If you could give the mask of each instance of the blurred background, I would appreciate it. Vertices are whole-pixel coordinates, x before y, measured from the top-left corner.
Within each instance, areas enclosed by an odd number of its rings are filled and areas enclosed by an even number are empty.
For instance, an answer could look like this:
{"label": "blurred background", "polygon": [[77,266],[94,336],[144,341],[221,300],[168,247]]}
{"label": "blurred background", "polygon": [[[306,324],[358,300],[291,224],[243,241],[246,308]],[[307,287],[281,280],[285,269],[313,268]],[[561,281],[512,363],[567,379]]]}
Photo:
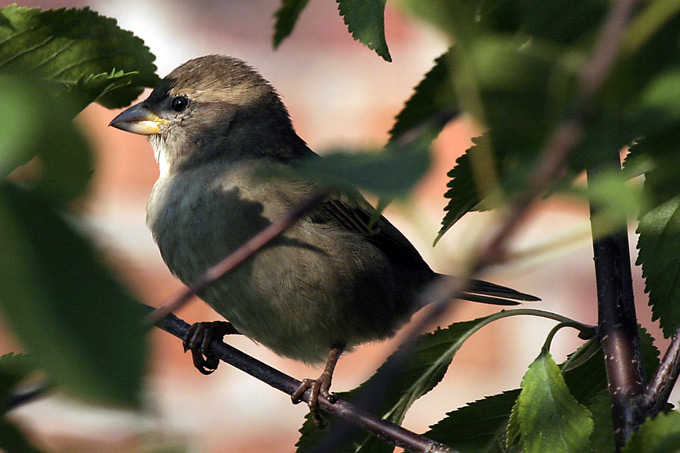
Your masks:
{"label": "blurred background", "polygon": [[[183,1],[176,0],[102,1],[19,1],[19,5],[47,8],[86,7],[118,20],[119,24],[142,38],[156,56],[160,77],[190,58],[211,53],[232,55],[247,61],[277,88],[289,110],[297,132],[319,153],[337,146],[379,146],[385,143],[396,115],[437,56],[444,52],[448,44],[433,30],[398,11],[390,1],[386,11],[386,37],[394,62],[388,63],[352,39],[333,1],[310,1],[291,36],[276,50],[272,50],[273,16],[281,0]],[[207,378],[196,371],[176,339],[160,331],[153,334],[153,358],[148,377],[149,404],[147,413],[135,415],[77,404],[63,396],[52,396],[17,409],[12,416],[48,451],[111,452],[140,450],[142,445],[183,445],[196,452],[292,452],[307,408],[303,405],[293,406],[287,396],[225,364]],[[106,127],[117,112],[92,105],[76,119],[92,143],[98,161],[86,209],[95,237],[121,277],[145,303],[157,306],[183,286],[167,272],[145,223],[145,203],[158,172],[148,139]],[[520,259],[490,270],[483,278],[539,296],[544,300],[531,307],[554,311],[587,323],[596,323],[595,288],[587,208],[567,199],[548,202],[535,210],[511,246]],[[495,323],[475,335],[457,355],[443,383],[416,403],[405,420],[406,427],[420,433],[455,408],[485,396],[518,387],[526,367],[539,354],[539,346],[554,323],[538,318],[514,318]],[[479,131],[470,119],[463,117],[450,124],[435,143],[434,167],[407,203],[393,204],[386,215],[408,236],[436,271],[452,274],[463,268],[477,241],[494,227],[493,213],[473,213],[457,224],[434,249],[432,245],[444,213],[447,172]],[[349,390],[367,379],[398,344],[399,336],[391,341],[364,345],[340,359],[332,389]],[[228,338],[229,343],[298,379],[317,376],[321,370],[282,358],[244,338]],[[440,324],[491,314],[498,309],[460,302]],[[634,270],[639,319],[656,336],[660,336],[648,309],[638,268]],[[189,322],[220,319],[208,306],[197,300],[177,313]],[[572,330],[559,333],[552,350],[558,363],[581,343]],[[1,335],[0,354],[20,349],[5,333]],[[630,237],[634,257],[635,236]]]}

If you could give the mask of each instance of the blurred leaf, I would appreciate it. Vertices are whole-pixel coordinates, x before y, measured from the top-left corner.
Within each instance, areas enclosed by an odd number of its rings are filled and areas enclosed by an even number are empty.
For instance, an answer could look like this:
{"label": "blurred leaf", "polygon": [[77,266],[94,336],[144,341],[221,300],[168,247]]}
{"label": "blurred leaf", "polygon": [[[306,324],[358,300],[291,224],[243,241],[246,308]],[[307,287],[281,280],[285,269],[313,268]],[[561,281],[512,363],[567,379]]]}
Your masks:
{"label": "blurred leaf", "polygon": [[442,443],[465,453],[498,452],[505,451],[502,447],[504,441],[505,429],[509,415],[519,394],[519,390],[512,390],[496,395],[487,397],[469,404],[455,411],[449,412],[446,417],[431,427],[429,431],[423,434],[426,437]]}
{"label": "blurred leaf", "polygon": [[596,214],[591,215],[591,225],[594,237],[601,237],[626,227],[628,219],[634,217],[645,202],[645,197],[642,188],[642,184],[631,183],[629,175],[617,169],[603,172],[589,178],[586,188],[582,186],[566,190],[567,194],[578,196],[583,202],[589,202]]}
{"label": "blurred leaf", "polygon": [[354,39],[359,41],[370,49],[374,50],[380,57],[389,62],[391,59],[385,38],[384,23],[384,12],[386,0],[337,0],[339,11],[343,19]]}
{"label": "blurred leaf", "polygon": [[358,188],[372,193],[381,197],[392,199],[406,196],[429,168],[431,159],[428,145],[431,140],[427,139],[422,139],[407,145],[390,147],[380,152],[369,151],[352,153],[339,151],[326,154],[321,158],[314,157],[305,160],[295,167],[300,176],[319,182],[322,186],[334,190],[354,190]]}
{"label": "blurred leaf", "polygon": [[31,373],[36,369],[33,363],[26,354],[17,354],[9,353],[4,355],[0,356],[0,411],[4,411],[7,405],[7,400],[11,397],[16,386]]}
{"label": "blurred leaf", "polygon": [[[10,5],[0,9],[0,74],[18,74],[60,83],[67,89],[90,75],[113,74],[117,71],[135,74],[130,77],[130,84],[97,94],[96,101],[109,108],[115,108],[127,105],[139,96],[144,87],[153,87],[159,80],[153,63],[154,57],[140,39],[118,27],[114,19],[104,17],[87,8],[77,9],[41,10],[37,8],[27,8]],[[96,94],[89,90],[85,91],[92,96]],[[83,93],[79,93],[78,98],[82,98]]]}
{"label": "blurred leaf", "polygon": [[32,356],[39,367],[44,369],[55,384],[84,399],[123,405],[138,406],[146,356],[146,328],[143,323],[142,309],[114,280],[97,258],[94,250],[52,207],[31,193],[5,183],[0,189],[0,240],[5,250],[0,256],[0,307],[3,318]]}
{"label": "blurred leaf", "polygon": [[590,37],[599,27],[602,20],[610,5],[609,0],[554,0],[547,2],[539,0],[520,0],[508,2],[515,7],[521,31],[534,39],[538,38],[555,43],[576,43]]}
{"label": "blurred leaf", "polygon": [[3,420],[0,420],[0,451],[11,453],[17,452],[18,453],[40,453],[41,451],[30,444],[26,437],[19,429]]}
{"label": "blurred leaf", "polygon": [[275,14],[276,22],[274,27],[275,31],[273,39],[273,47],[277,48],[284,39],[290,35],[298,19],[300,14],[307,4],[309,0],[282,0],[281,6]]}
{"label": "blurred leaf", "polygon": [[580,59],[573,57],[565,58],[565,49],[540,42],[528,42],[524,39],[511,40],[506,37],[477,39],[469,50],[459,58],[464,58],[480,96],[480,102],[466,106],[474,116],[494,132],[494,147],[508,141],[514,149],[524,148],[526,153],[537,153],[550,131],[562,118],[569,103],[573,84],[579,67],[576,63]]}
{"label": "blurred leaf", "polygon": [[658,320],[666,338],[671,336],[680,324],[680,280],[678,280],[680,273],[680,196],[676,196],[646,213],[640,218],[637,230],[639,237],[637,246],[639,250],[637,264],[642,266],[643,276],[645,280],[645,291],[649,293],[649,303],[652,307],[653,320]]}
{"label": "blurred leaf", "polygon": [[[370,379],[351,391],[338,393],[339,398],[359,404],[365,404],[367,396],[364,389],[380,390],[381,394],[377,407],[372,407],[371,411],[380,417],[397,424],[401,423],[406,412],[417,399],[428,392],[440,382],[453,358],[464,342],[472,334],[488,322],[489,316],[469,321],[456,323],[445,329],[438,329],[431,333],[420,336],[410,353],[407,361],[401,369],[397,380],[392,382],[389,388],[384,388],[384,376],[392,369],[394,361],[400,354],[400,350],[391,356],[387,360]],[[308,416],[306,421],[300,430],[301,436],[297,444],[299,453],[313,451],[332,430],[319,430]],[[393,448],[374,436],[362,433],[351,441],[351,445],[336,451],[341,452],[391,452]],[[332,424],[338,421],[332,417],[329,422]]]}
{"label": "blurred leaf", "polygon": [[55,104],[43,84],[6,76],[0,78],[0,117],[5,118],[0,123],[0,178],[4,178],[19,166],[38,156],[41,164],[30,183],[36,186],[44,196],[56,201],[67,201],[83,193],[88,183],[93,170],[92,156],[86,142],[69,118],[72,107],[70,103],[66,101]]}
{"label": "blurred leaf", "polygon": [[661,413],[653,419],[647,419],[640,427],[637,432],[632,435],[629,441],[622,451],[624,453],[667,453],[680,451],[680,413],[674,411],[666,413]]}
{"label": "blurred leaf", "polygon": [[435,64],[415,88],[413,94],[397,117],[394,125],[390,131],[390,143],[404,134],[412,130],[443,110],[453,111],[457,109],[449,67],[449,56],[450,52],[446,52],[435,60]]}
{"label": "blurred leaf", "polygon": [[544,350],[530,366],[522,381],[522,390],[517,400],[518,410],[517,420],[520,428],[523,451],[528,453],[549,451],[554,452],[581,452],[589,450],[589,440],[593,427],[592,414],[571,395],[559,369],[548,352]]}

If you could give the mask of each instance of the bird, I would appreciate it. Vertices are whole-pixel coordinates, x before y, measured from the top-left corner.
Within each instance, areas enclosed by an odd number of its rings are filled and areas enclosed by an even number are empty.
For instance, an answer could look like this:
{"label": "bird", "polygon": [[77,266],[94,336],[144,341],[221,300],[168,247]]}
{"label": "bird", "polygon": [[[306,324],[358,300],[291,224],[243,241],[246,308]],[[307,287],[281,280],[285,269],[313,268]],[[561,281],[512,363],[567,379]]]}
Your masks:
{"label": "bird", "polygon": [[[164,77],[145,100],[118,114],[109,125],[127,132],[149,136],[160,171],[147,203],[147,224],[169,270],[185,284],[191,284],[209,268],[303,200],[320,190],[319,183],[289,176],[299,163],[311,158],[319,158],[295,132],[288,112],[275,88],[246,62],[230,56],[208,55],[189,60]],[[192,352],[194,364],[204,375],[213,372],[218,362],[204,347],[212,337],[235,333],[243,334],[280,355],[310,364],[326,363],[323,374],[315,379],[305,379],[292,398],[298,403],[307,389],[312,389],[308,404],[317,424],[322,423],[318,411],[318,394],[334,401],[330,388],[333,371],[342,352],[362,343],[386,339],[394,334],[421,306],[419,294],[441,274],[435,273],[405,236],[360,195],[330,192],[320,204],[242,266],[200,292],[199,296],[228,321],[197,323],[183,343]],[[461,299],[503,305],[540,299],[503,286],[473,279],[468,290],[457,295]]]}

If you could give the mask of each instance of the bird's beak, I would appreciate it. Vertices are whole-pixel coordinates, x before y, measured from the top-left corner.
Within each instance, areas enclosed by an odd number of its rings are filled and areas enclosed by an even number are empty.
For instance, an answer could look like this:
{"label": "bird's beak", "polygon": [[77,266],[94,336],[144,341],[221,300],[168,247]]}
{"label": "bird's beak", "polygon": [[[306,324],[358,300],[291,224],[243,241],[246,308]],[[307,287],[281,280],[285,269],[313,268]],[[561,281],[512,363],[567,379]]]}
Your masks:
{"label": "bird's beak", "polygon": [[157,115],[146,107],[143,102],[127,109],[114,118],[108,125],[122,130],[141,135],[151,135],[160,133],[160,126],[168,121]]}

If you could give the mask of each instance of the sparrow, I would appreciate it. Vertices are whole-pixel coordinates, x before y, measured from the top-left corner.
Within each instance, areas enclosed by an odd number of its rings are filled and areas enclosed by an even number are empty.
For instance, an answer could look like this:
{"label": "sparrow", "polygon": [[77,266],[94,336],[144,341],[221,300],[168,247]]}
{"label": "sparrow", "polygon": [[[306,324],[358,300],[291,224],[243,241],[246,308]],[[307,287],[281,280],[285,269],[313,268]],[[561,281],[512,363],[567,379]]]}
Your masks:
{"label": "sparrow", "polygon": [[[191,284],[206,270],[320,188],[316,182],[280,176],[305,159],[318,157],[295,132],[287,110],[274,88],[255,70],[237,58],[212,54],[187,61],[165,77],[144,101],[129,108],[114,118],[109,125],[125,131],[149,136],[161,172],[147,203],[147,223],[170,271],[186,284]],[[405,236],[383,216],[377,216],[365,198],[336,193],[327,196],[323,203],[242,266],[198,294],[229,322],[198,323],[185,341],[185,348],[191,349],[196,367],[205,374],[212,372],[219,362],[200,346],[208,344],[211,337],[240,332],[278,354],[310,364],[327,362],[319,379],[305,379],[292,400],[299,403],[303,393],[311,387],[310,409],[318,422],[317,399],[320,394],[332,401],[330,387],[333,371],[341,353],[361,343],[388,338],[420,308],[419,296],[425,287],[440,276],[432,270]],[[506,306],[540,299],[493,283],[475,280],[457,298]]]}

